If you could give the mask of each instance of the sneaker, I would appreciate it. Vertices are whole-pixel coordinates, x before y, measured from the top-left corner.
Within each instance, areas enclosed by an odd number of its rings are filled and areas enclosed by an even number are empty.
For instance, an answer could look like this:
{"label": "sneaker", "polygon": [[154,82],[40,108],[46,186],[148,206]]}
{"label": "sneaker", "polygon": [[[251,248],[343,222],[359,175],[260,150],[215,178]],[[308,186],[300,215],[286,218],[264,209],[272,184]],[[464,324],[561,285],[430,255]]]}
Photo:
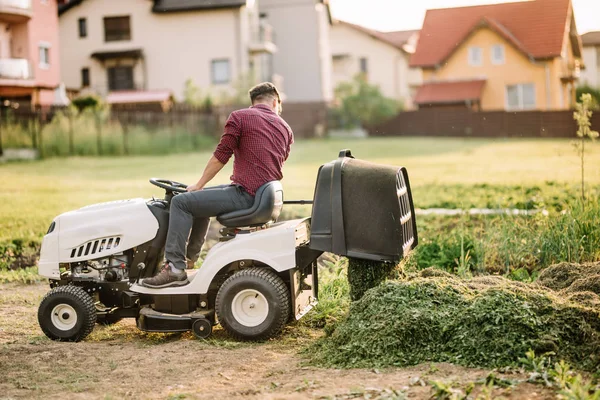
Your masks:
{"label": "sneaker", "polygon": [[172,272],[169,262],[165,266],[160,273],[155,276],[151,278],[147,278],[142,281],[142,286],[153,288],[165,288],[169,287],[182,286],[188,284],[187,274],[184,270],[179,273]]}

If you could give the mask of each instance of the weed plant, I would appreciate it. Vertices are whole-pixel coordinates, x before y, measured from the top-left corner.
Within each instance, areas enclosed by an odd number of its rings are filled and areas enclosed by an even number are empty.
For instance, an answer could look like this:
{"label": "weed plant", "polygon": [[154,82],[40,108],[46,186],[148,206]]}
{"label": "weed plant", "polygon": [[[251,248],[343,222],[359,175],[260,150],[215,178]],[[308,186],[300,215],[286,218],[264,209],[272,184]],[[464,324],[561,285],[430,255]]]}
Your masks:
{"label": "weed plant", "polygon": [[434,266],[449,272],[465,276],[484,273],[502,274],[519,281],[531,281],[547,266],[561,262],[582,263],[600,260],[600,205],[596,200],[587,202],[585,207],[581,202],[574,203],[569,209],[558,212],[554,211],[547,215],[540,213],[529,216],[492,216],[426,217],[417,218],[420,242],[409,261],[408,266],[415,269],[422,269]]}

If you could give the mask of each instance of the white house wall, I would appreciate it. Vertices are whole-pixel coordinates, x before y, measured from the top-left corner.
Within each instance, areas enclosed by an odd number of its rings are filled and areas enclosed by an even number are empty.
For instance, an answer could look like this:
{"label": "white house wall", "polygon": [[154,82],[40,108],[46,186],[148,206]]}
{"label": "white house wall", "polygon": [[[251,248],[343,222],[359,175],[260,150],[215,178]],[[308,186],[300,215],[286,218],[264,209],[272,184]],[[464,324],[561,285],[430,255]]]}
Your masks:
{"label": "white house wall", "polygon": [[579,80],[582,84],[586,83],[591,86],[596,88],[600,87],[600,79],[599,50],[598,52],[599,47],[591,46],[587,46],[583,48],[583,62],[585,66],[585,69],[581,70],[581,75]]}
{"label": "white house wall", "polygon": [[331,61],[329,56],[327,39],[329,27],[326,7],[319,4],[315,5],[315,0],[260,0],[259,6],[261,13],[265,13],[267,21],[275,30],[275,43],[278,49],[273,58],[274,73],[284,77],[284,90],[288,102],[320,102],[332,100],[332,90],[329,78]]}
{"label": "white house wall", "polygon": [[[130,50],[141,48],[144,54],[143,61],[138,63],[134,72],[136,85],[144,85],[146,90],[167,89],[173,90],[176,98],[182,99],[185,82],[189,77],[204,90],[210,87],[215,94],[230,88],[231,84],[211,85],[211,61],[215,59],[229,59],[232,82],[248,68],[247,44],[249,40],[248,26],[248,16],[245,8],[187,12],[156,14],[151,11],[152,2],[145,0],[111,1],[109,8],[106,1],[96,0],[87,0],[60,16],[61,74],[67,88],[81,88],[81,68],[89,67],[91,87],[106,91],[108,87],[108,73],[100,62],[90,57],[93,52]],[[130,16],[131,40],[126,41],[104,42],[103,16]],[[78,38],[78,18],[87,18],[87,38]]]}
{"label": "white house wall", "polygon": [[334,87],[343,82],[351,81],[360,71],[360,59],[364,57],[367,61],[367,76],[370,83],[378,85],[385,96],[403,101],[406,107],[412,107],[412,88],[417,87],[422,81],[420,69],[409,69],[409,57],[406,53],[395,47],[354,28],[343,24],[335,24],[330,30],[331,53],[334,58],[332,75]]}

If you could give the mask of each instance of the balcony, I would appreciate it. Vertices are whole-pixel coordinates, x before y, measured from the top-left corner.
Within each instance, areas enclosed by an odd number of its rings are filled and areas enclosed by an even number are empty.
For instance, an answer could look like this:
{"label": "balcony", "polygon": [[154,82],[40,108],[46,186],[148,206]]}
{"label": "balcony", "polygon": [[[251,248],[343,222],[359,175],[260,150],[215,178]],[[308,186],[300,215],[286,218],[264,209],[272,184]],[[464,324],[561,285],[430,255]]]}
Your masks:
{"label": "balcony", "polygon": [[576,60],[571,62],[563,62],[561,69],[561,81],[565,83],[571,83],[577,81],[580,77],[581,65],[579,61],[580,60]]}
{"label": "balcony", "polygon": [[0,20],[5,22],[18,23],[27,22],[32,16],[32,0],[0,0]]}
{"label": "balcony", "polygon": [[26,59],[0,59],[0,80],[6,80],[29,81],[33,80],[33,74],[30,62]]}
{"label": "balcony", "polygon": [[250,43],[249,50],[251,54],[267,53],[271,54],[276,52],[277,48],[274,42],[274,31],[271,25],[263,21],[261,21],[258,26],[254,31],[252,35]]}

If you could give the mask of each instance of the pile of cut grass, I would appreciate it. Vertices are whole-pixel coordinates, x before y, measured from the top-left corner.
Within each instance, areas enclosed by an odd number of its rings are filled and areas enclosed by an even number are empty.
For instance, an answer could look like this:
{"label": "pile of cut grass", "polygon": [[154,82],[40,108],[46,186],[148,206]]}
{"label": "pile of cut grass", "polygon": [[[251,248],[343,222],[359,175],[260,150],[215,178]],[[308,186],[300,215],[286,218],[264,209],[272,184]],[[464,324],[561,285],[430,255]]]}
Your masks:
{"label": "pile of cut grass", "polygon": [[568,297],[540,285],[516,282],[497,276],[488,276],[465,280],[436,271],[424,270],[419,275],[399,281],[391,281],[370,290],[358,301],[352,303],[347,318],[339,323],[331,334],[316,342],[308,352],[312,363],[319,366],[349,368],[366,368],[413,365],[426,362],[449,362],[466,366],[491,367],[519,366],[519,360],[530,348],[538,354],[551,352],[580,369],[593,371],[600,369],[600,310],[590,306],[590,302],[580,302],[580,298],[591,296],[586,292],[574,292]]}
{"label": "pile of cut grass", "polygon": [[543,271],[538,278],[538,284],[558,292],[560,296],[564,297],[572,301],[594,308],[599,308],[600,304],[600,262],[595,263],[576,264],[570,263],[562,263],[551,266]]}

